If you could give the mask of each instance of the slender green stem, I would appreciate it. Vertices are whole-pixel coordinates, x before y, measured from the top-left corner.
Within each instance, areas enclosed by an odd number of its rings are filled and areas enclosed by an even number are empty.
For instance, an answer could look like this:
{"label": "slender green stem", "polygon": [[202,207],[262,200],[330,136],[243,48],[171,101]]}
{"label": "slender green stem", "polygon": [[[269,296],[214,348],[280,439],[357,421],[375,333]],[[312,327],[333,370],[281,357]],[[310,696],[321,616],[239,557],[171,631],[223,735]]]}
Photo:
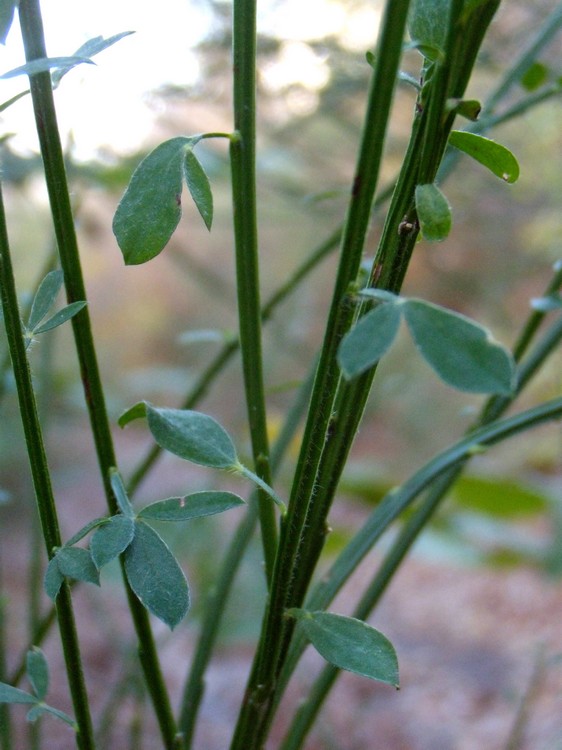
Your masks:
{"label": "slender green stem", "polygon": [[[419,534],[433,515],[467,463],[466,459],[443,474],[432,484],[427,495],[414,515],[407,522],[384,559],[376,575],[353,613],[354,617],[365,620],[378,602],[397,569]],[[525,363],[520,369],[517,392],[510,398],[503,398],[500,404],[494,396],[488,399],[473,430],[490,423],[499,417],[513,402],[530,379],[544,362],[562,336],[562,318],[554,323],[528,357],[529,364]],[[300,708],[282,746],[282,750],[291,750],[298,747],[312,726],[314,719],[340,670],[327,666],[315,682],[305,702]],[[545,313],[541,312],[531,312],[513,348],[515,360],[519,360],[528,348]],[[280,682],[283,687],[287,684],[305,644],[304,637],[294,639]],[[556,292],[562,284],[561,269],[555,267],[554,275],[543,296]],[[310,609],[315,608],[319,605],[310,603]],[[278,692],[278,700],[283,691],[282,687]],[[314,591],[310,597],[311,603],[315,595]],[[324,602],[324,607],[330,602]],[[522,370],[526,371],[522,377]]]}
{"label": "slender green stem", "polygon": [[[0,191],[0,285],[5,326],[16,384],[20,410],[43,537],[49,559],[53,556],[55,549],[62,543],[43,439],[26,351],[8,242],[3,200]],[[69,588],[65,582],[57,598],[56,608],[70,690],[77,724],[77,744],[80,750],[93,750],[95,745],[88,701],[81,661],[80,651]]]}
{"label": "slender green stem", "polygon": [[562,25],[562,5],[558,5],[547,18],[537,34],[523,51],[515,65],[511,66],[508,73],[504,78],[493,94],[488,100],[488,107],[492,111],[509,92],[511,88],[519,82],[521,78],[530,66],[536,59],[538,55],[554,37]]}
{"label": "slender green stem", "polygon": [[[64,276],[68,303],[87,299],[79,254],[62,148],[55,109],[50,75],[46,72],[30,76],[30,87],[52,216]],[[79,360],[83,387],[108,507],[111,514],[117,513],[118,508],[109,483],[109,469],[117,465],[101,381],[88,311],[86,307],[72,319],[74,338]],[[171,750],[177,746],[175,722],[157,654],[148,614],[128,585],[124,577],[130,609],[139,641],[139,656],[166,747]],[[27,61],[47,56],[39,0],[22,0],[19,4],[19,17]]]}
{"label": "slender green stem", "polygon": [[297,466],[287,515],[282,524],[279,552],[274,571],[269,604],[264,620],[264,626],[244,702],[231,747],[235,750],[262,747],[270,723],[276,680],[295,624],[283,617],[285,607],[299,605],[292,598],[292,583],[297,564],[299,550],[310,504],[315,492],[314,478],[332,416],[331,406],[339,378],[335,357],[339,342],[353,320],[353,310],[347,299],[349,286],[358,273],[377,183],[384,140],[401,52],[405,22],[409,4],[409,0],[398,0],[387,4],[379,46],[380,50],[371,84],[364,129],[341,248],[339,267],[309,411],[301,453]]}
{"label": "slender green stem", "polygon": [[[256,475],[267,484],[271,486],[271,475],[263,374],[261,327],[255,168],[256,128],[255,124],[256,100],[256,0],[236,0],[233,11],[233,62],[234,126],[238,137],[231,140],[230,146],[236,256],[236,266],[240,341],[252,451]],[[259,492],[259,513],[267,581],[271,579],[277,547],[277,521],[271,502],[264,492]]]}

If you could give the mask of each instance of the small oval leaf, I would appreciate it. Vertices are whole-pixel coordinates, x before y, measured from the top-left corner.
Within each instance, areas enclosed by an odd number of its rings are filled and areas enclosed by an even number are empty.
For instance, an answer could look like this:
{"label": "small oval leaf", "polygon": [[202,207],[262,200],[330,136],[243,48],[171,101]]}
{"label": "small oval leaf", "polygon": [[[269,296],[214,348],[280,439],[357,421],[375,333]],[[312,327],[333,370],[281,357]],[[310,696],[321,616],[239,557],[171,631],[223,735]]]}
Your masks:
{"label": "small oval leaf", "polygon": [[415,344],[422,355],[439,376],[448,384],[463,391],[478,393],[495,393],[508,396],[513,392],[515,376],[515,364],[509,352],[502,346],[493,340],[488,330],[462,315],[421,300],[410,299],[404,302],[404,315]]}
{"label": "small oval leaf", "polygon": [[59,570],[63,575],[73,579],[92,583],[99,586],[99,573],[92,560],[89,551],[84,549],[73,547],[63,547],[56,552],[56,558]]}
{"label": "small oval leaf", "polygon": [[398,687],[399,677],[397,655],[392,643],[381,633],[364,622],[357,619],[326,612],[310,612],[305,610],[291,609],[288,614],[296,617],[310,642],[323,658],[338,668],[353,672],[360,675]]}
{"label": "small oval leaf", "polygon": [[181,215],[182,174],[185,154],[192,144],[192,139],[185,137],[176,137],[159,145],[142,161],[133,174],[127,190],[117,208],[113,221],[113,230],[127,265],[144,263],[158,255],[166,245],[178,225]]}
{"label": "small oval leaf", "polygon": [[390,347],[396,336],[400,323],[401,316],[400,305],[392,302],[388,302],[379,305],[362,317],[347,335],[342,340],[338,354],[338,362],[346,379],[351,379],[365,372],[377,363]]}
{"label": "small oval leaf", "polygon": [[93,536],[90,545],[90,552],[95,566],[99,569],[120,555],[129,545],[133,539],[135,527],[132,519],[123,515],[111,517],[108,521],[99,527]]}
{"label": "small oval leaf", "polygon": [[450,0],[414,0],[411,5],[408,23],[408,29],[411,39],[425,57],[424,47],[436,49],[443,49],[447,32]]}
{"label": "small oval leaf", "polygon": [[27,325],[28,330],[33,331],[39,325],[53,305],[55,301],[63,283],[63,273],[60,269],[48,273],[40,284],[34,297]]}
{"label": "small oval leaf", "polygon": [[514,155],[504,146],[492,140],[477,134],[466,131],[453,130],[449,137],[449,144],[462,151],[486,167],[494,174],[508,183],[513,183],[519,178],[519,165]]}
{"label": "small oval leaf", "polygon": [[0,75],[0,79],[8,79],[22,75],[26,75],[30,76],[49,71],[53,69],[63,69],[67,71],[80,64],[90,64],[94,65],[93,61],[86,57],[80,56],[68,56],[64,57],[38,58]]}
{"label": "small oval leaf", "polygon": [[34,696],[20,689],[11,686],[5,683],[0,682],[0,703],[21,704],[37,703],[37,698]]}
{"label": "small oval leaf", "polygon": [[46,321],[33,330],[33,334],[40,334],[53,329],[61,325],[73,317],[87,305],[87,301],[76,301],[66,306],[56,313]]}
{"label": "small oval leaf", "polygon": [[27,653],[26,660],[26,670],[27,676],[32,686],[34,692],[38,699],[42,701],[45,697],[47,693],[49,685],[49,669],[43,652],[38,647],[34,647]]}
{"label": "small oval leaf", "polygon": [[213,199],[209,181],[207,176],[203,168],[191,149],[185,152],[185,160],[184,167],[187,186],[199,212],[205,223],[208,230],[211,229],[213,214]]}
{"label": "small oval leaf", "polygon": [[130,586],[143,605],[153,614],[165,623],[172,629],[181,621],[188,611],[190,603],[189,590],[184,574],[166,544],[154,530],[142,521],[136,521],[133,541],[126,550],[124,557],[125,570]]}
{"label": "small oval leaf", "polygon": [[135,513],[132,505],[129,499],[123,482],[119,472],[116,468],[112,467],[109,472],[110,483],[118,506],[122,513],[129,518],[134,519]]}
{"label": "small oval leaf", "polygon": [[59,569],[56,554],[49,562],[46,569],[44,579],[44,589],[47,595],[55,602],[57,596],[64,581],[64,577]]}
{"label": "small oval leaf", "polygon": [[245,504],[243,499],[231,492],[207,491],[202,491],[182,497],[176,497],[153,503],[145,507],[139,512],[138,517],[151,520],[166,521],[185,521],[197,518],[220,513],[232,508]]}
{"label": "small oval leaf", "polygon": [[435,184],[417,185],[415,192],[415,204],[422,235],[425,240],[438,242],[442,241],[448,236],[452,224],[451,209],[447,200],[444,195]]}
{"label": "small oval leaf", "polygon": [[237,465],[238,460],[235,448],[228,434],[221,425],[211,417],[195,411],[170,409],[158,409],[147,404],[146,408],[149,427],[154,438],[159,446],[184,459],[205,466],[226,469]]}

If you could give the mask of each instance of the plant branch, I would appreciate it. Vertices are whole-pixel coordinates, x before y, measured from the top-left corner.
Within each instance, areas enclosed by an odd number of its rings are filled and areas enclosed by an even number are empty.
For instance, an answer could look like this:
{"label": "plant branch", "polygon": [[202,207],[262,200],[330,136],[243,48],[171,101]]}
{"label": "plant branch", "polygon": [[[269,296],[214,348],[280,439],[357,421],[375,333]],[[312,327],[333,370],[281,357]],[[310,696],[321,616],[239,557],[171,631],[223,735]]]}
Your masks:
{"label": "plant branch", "polygon": [[[16,385],[20,410],[43,537],[49,560],[54,555],[56,548],[62,544],[58,520],[35,398],[26,350],[8,241],[3,199],[0,191],[0,282],[3,314]],[[78,639],[68,584],[64,583],[61,588],[56,604],[56,609],[69,684],[77,725],[77,744],[80,750],[93,750],[95,746],[88,699],[84,679]]]}

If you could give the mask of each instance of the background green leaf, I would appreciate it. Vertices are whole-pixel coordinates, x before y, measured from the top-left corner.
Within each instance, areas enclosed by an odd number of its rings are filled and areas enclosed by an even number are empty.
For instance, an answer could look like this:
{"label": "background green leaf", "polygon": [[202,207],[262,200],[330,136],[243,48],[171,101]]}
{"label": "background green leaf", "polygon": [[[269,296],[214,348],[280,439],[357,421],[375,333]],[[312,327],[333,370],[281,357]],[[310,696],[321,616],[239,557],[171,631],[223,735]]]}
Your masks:
{"label": "background green leaf", "polygon": [[187,186],[198,210],[205,223],[207,229],[211,229],[213,214],[213,199],[209,181],[205,172],[197,158],[191,149],[185,151],[185,157],[184,170]]}
{"label": "background green leaf", "polygon": [[226,469],[235,466],[238,460],[235,448],[228,434],[221,425],[209,416],[194,411],[170,409],[158,409],[147,404],[147,415],[149,427],[154,438],[160,447],[188,461],[209,467]]}
{"label": "background green leaf", "polygon": [[149,611],[173,629],[185,617],[190,605],[189,589],[184,574],[166,544],[154,530],[142,521],[136,521],[133,541],[127,549],[124,556],[125,569],[128,581],[137,597]]}
{"label": "background green leaf", "polygon": [[348,379],[358,376],[376,364],[389,348],[393,342],[398,331],[401,318],[400,305],[393,302],[384,302],[363,316],[343,339],[338,352],[338,361],[344,375]]}
{"label": "background green leaf", "polygon": [[158,255],[166,245],[178,225],[181,215],[181,204],[182,182],[185,154],[191,147],[192,139],[185,137],[176,137],[159,145],[143,160],[134,172],[128,187],[118,207],[113,220],[113,230],[127,265],[144,263]]}
{"label": "background green leaf", "polygon": [[453,130],[449,137],[449,144],[462,151],[486,167],[494,174],[508,183],[513,183],[519,178],[519,165],[514,155],[504,146],[492,140],[477,134],[466,131]]}
{"label": "background green leaf", "polygon": [[47,693],[49,685],[49,669],[43,652],[38,647],[34,647],[27,653],[26,660],[26,670],[27,676],[38,699],[43,700]]}
{"label": "background green leaf", "polygon": [[163,521],[186,521],[191,519],[221,513],[231,508],[246,504],[243,499],[234,493],[219,491],[202,491],[182,497],[176,497],[167,499],[148,505],[139,512],[138,518]]}
{"label": "background green leaf", "polygon": [[494,518],[516,518],[541,514],[547,511],[550,504],[547,496],[533,488],[508,478],[499,477],[462,476],[455,484],[453,491],[456,505],[466,509],[478,512]]}
{"label": "background green leaf", "polygon": [[448,235],[450,231],[452,223],[451,208],[445,196],[435,184],[426,184],[424,185],[418,185],[415,190],[415,204],[423,238],[428,241],[443,241]]}
{"label": "background green leaf", "polygon": [[296,617],[310,642],[324,659],[339,668],[398,687],[399,683],[398,661],[394,647],[384,635],[369,625],[357,619],[326,612],[310,612],[303,610],[292,609],[287,613]]}
{"label": "background green leaf", "polygon": [[462,315],[421,300],[410,299],[403,303],[403,312],[414,341],[421,354],[440,377],[448,384],[461,390],[478,393],[496,393],[509,396],[513,391],[515,367],[512,357],[506,349],[492,339],[490,333],[483,327]]}
{"label": "background green leaf", "polygon": [[99,569],[120,555],[129,545],[132,541],[134,535],[135,527],[134,522],[131,518],[124,515],[110,517],[107,522],[100,526],[92,537],[90,545],[90,552],[95,566]]}

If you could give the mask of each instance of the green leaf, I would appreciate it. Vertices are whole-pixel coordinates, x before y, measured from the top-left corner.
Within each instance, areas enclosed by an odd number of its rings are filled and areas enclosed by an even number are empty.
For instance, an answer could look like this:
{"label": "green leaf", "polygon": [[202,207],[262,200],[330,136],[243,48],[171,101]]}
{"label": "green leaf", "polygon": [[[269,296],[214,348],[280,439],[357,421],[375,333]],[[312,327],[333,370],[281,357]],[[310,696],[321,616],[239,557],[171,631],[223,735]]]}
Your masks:
{"label": "green leaf", "polygon": [[481,103],[477,100],[470,100],[454,99],[447,99],[447,109],[449,112],[453,112],[471,121],[477,121],[481,111]]}
{"label": "green leaf", "polygon": [[33,331],[39,325],[53,305],[63,284],[64,276],[62,270],[55,270],[47,274],[40,284],[33,300],[27,326],[28,330]]}
{"label": "green leaf", "polygon": [[142,521],[136,521],[134,539],[125,552],[124,559],[126,575],[133,591],[147,609],[172,629],[181,621],[188,611],[190,603],[189,590],[184,574],[166,544],[154,530]]}
{"label": "green leaf", "polygon": [[229,492],[209,491],[202,491],[183,497],[176,497],[153,503],[142,509],[138,514],[138,518],[162,521],[186,521],[191,519],[220,513],[237,506],[244,505],[244,500],[237,495]]}
{"label": "green leaf", "polygon": [[178,225],[181,215],[182,180],[186,153],[191,150],[194,140],[187,137],[176,137],[159,145],[142,161],[133,174],[129,185],[118,207],[113,220],[113,230],[127,265],[144,263],[158,255],[166,245]]}
{"label": "green leaf", "polygon": [[413,42],[417,44],[420,52],[425,55],[424,48],[443,50],[447,32],[450,0],[414,0],[410,8],[408,24],[408,31]]}
{"label": "green leaf", "polygon": [[494,174],[508,183],[513,183],[519,178],[519,165],[514,155],[504,146],[494,141],[477,134],[466,131],[453,130],[449,137],[449,144],[465,153],[486,167]]}
{"label": "green leaf", "polygon": [[61,720],[76,730],[77,726],[76,722],[64,712],[43,703],[41,703],[31,708],[27,714],[27,721],[33,723],[43,715],[48,714],[53,716]]}
{"label": "green leaf", "polygon": [[548,81],[550,71],[543,63],[536,61],[531,64],[531,65],[524,73],[520,80],[521,85],[528,91],[532,92],[538,89]]}
{"label": "green leaf", "polygon": [[95,519],[94,519],[84,526],[65,543],[65,547],[71,547],[82,539],[95,528],[101,525],[107,521],[107,517],[100,517]]}
{"label": "green leaf", "polygon": [[203,168],[191,149],[185,152],[184,172],[188,188],[198,210],[205,223],[208,230],[211,229],[213,214],[213,199],[209,181],[207,176]]}
{"label": "green leaf", "polygon": [[122,515],[112,517],[105,523],[99,527],[93,536],[90,545],[90,552],[95,566],[99,569],[120,555],[129,545],[133,539],[135,528],[133,518]]}
{"label": "green leaf", "polygon": [[13,21],[15,8],[16,8],[18,0],[1,0],[0,5],[0,43],[5,45],[7,37],[11,28]]}
{"label": "green leaf", "polygon": [[425,240],[439,242],[444,240],[448,235],[450,231],[452,223],[451,209],[447,200],[443,194],[435,184],[427,184],[423,185],[418,185],[415,190],[415,201],[416,209],[423,237]]}
{"label": "green leaf", "polygon": [[88,304],[86,301],[76,301],[64,307],[45,322],[32,331],[35,334],[40,334],[53,329],[61,325],[73,317]]}
{"label": "green leaf", "polygon": [[79,56],[67,56],[65,57],[39,58],[20,66],[0,75],[0,79],[8,79],[22,75],[26,75],[30,76],[49,71],[56,68],[62,68],[66,71],[80,64],[96,64],[88,58]]}
{"label": "green leaf", "polygon": [[463,476],[455,483],[453,492],[456,504],[462,508],[481,513],[494,518],[516,518],[540,515],[547,511],[550,505],[549,498],[533,488],[511,479],[502,477],[496,478],[473,476]]}
{"label": "green leaf", "polygon": [[132,421],[141,418],[146,418],[147,410],[147,406],[145,401],[141,401],[132,406],[121,415],[118,420],[118,425],[123,428]]}
{"label": "green leaf", "polygon": [[55,555],[49,562],[46,569],[44,580],[44,588],[47,595],[54,601],[59,593],[60,589],[64,582],[64,577],[58,566],[57,556]]}
{"label": "green leaf", "polygon": [[401,316],[400,305],[392,302],[380,304],[361,318],[358,322],[343,339],[338,352],[338,362],[346,379],[351,379],[365,372],[377,363],[390,347],[396,336],[400,323]]}
{"label": "green leaf", "polygon": [[26,660],[26,670],[27,676],[32,686],[34,692],[39,700],[43,700],[47,693],[49,685],[49,671],[46,659],[42,651],[38,647],[34,647],[27,653]]}
{"label": "green leaf", "polygon": [[514,387],[515,373],[515,365],[512,357],[506,349],[493,340],[488,330],[464,316],[421,300],[410,299],[403,302],[403,312],[415,344],[422,355],[439,376],[448,384],[463,391],[478,393],[494,393],[511,396]]}
{"label": "green leaf", "polygon": [[135,512],[129,499],[124,485],[121,476],[116,468],[111,468],[109,474],[111,487],[115,496],[118,507],[125,516],[131,519],[135,519]]}
{"label": "green leaf", "polygon": [[63,575],[70,578],[95,584],[99,586],[99,571],[95,566],[88,551],[82,548],[70,547],[61,547],[56,554],[56,558],[59,570]]}
{"label": "green leaf", "polygon": [[22,704],[31,703],[36,703],[38,698],[24,691],[2,682],[0,682],[0,703]]}
{"label": "green leaf", "polygon": [[186,460],[208,467],[227,469],[236,466],[238,462],[236,451],[230,437],[223,427],[211,417],[195,411],[168,409],[158,409],[147,404],[146,408],[149,428],[158,445],[164,449]]}
{"label": "green leaf", "polygon": [[[95,37],[87,41],[76,50],[74,55],[90,58],[98,54],[123,38],[136,32],[130,31],[125,31],[105,39],[101,36]],[[53,72],[52,76],[53,86],[57,87],[61,80],[69,71],[69,69],[61,69]]]}
{"label": "green leaf", "polygon": [[300,609],[290,609],[287,613],[297,618],[307,638],[321,656],[336,667],[379,681],[398,687],[399,683],[398,661],[393,645],[384,635],[372,627],[357,619],[326,612],[311,612]]}

